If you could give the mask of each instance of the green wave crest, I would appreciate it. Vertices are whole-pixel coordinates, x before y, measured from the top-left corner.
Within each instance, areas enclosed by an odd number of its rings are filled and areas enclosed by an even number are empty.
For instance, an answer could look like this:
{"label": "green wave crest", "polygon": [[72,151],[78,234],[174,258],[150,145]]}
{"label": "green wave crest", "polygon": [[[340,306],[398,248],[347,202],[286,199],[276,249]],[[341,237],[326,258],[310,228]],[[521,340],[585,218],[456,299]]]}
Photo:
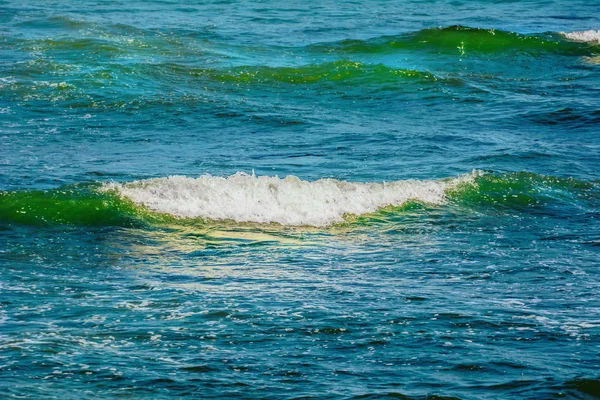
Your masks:
{"label": "green wave crest", "polygon": [[60,188],[48,190],[16,191],[0,192],[0,223],[11,223],[40,226],[72,225],[83,226],[105,226],[142,227],[157,220],[157,216],[114,193],[97,191],[98,185],[81,184],[67,186]]}
{"label": "green wave crest", "polygon": [[557,33],[547,33],[526,35],[513,32],[493,29],[475,28],[457,25],[448,27],[425,29],[412,33],[396,36],[386,36],[365,40],[347,40],[333,43],[314,45],[313,49],[323,52],[334,53],[387,53],[399,50],[420,50],[441,53],[451,53],[463,55],[474,53],[483,53],[487,54],[513,52],[521,54],[538,55],[545,53],[557,53],[567,55],[577,55],[581,56],[594,54],[600,51],[599,46],[589,43],[581,43],[572,41]]}

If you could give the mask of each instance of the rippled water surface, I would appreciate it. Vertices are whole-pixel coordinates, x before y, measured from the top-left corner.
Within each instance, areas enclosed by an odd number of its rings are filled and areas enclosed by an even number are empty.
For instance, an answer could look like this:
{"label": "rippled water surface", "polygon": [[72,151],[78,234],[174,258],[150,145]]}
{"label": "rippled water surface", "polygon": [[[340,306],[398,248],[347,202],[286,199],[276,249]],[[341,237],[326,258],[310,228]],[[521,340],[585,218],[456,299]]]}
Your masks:
{"label": "rippled water surface", "polygon": [[368,1],[42,1],[4,0],[0,2],[0,389],[6,398],[212,398],[593,399],[600,394],[600,1],[452,1],[446,0]]}

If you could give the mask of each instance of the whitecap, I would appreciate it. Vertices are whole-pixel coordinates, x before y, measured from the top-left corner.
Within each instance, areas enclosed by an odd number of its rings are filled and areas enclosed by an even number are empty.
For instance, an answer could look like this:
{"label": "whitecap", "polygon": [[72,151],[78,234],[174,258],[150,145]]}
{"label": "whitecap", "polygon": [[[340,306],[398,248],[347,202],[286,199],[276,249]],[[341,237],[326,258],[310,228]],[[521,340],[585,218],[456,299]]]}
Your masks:
{"label": "whitecap", "polygon": [[292,175],[284,178],[268,176],[257,176],[239,172],[228,177],[205,175],[195,178],[183,176],[173,176],[143,180],[127,183],[109,183],[102,186],[103,191],[115,191],[122,196],[153,211],[183,218],[198,218],[214,220],[232,220],[237,222],[278,223],[283,225],[320,227],[343,221],[345,215],[359,215],[372,213],[385,206],[399,206],[409,201],[415,201],[435,205],[445,204],[446,191],[462,183],[472,182],[482,172],[474,171],[454,178],[439,180],[408,180],[379,183],[350,182],[327,178],[314,181],[306,181]]}
{"label": "whitecap", "polygon": [[586,30],[588,31],[565,32],[561,32],[562,35],[571,40],[581,42],[596,43],[600,43],[600,30]]}

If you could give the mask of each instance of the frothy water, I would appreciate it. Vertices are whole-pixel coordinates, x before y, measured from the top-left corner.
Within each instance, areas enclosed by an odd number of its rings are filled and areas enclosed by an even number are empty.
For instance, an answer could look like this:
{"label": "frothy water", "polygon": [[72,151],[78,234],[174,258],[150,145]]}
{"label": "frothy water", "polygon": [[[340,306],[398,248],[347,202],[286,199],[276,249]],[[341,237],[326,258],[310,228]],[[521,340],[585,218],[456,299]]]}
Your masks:
{"label": "frothy water", "polygon": [[385,206],[399,206],[409,201],[438,205],[445,203],[447,190],[465,183],[473,183],[475,178],[481,175],[479,171],[444,180],[411,180],[377,183],[350,182],[331,179],[321,179],[314,181],[304,181],[295,176],[280,177],[257,176],[239,172],[228,177],[206,175],[196,178],[174,176],[144,180],[124,184],[116,183],[104,184],[102,191],[114,190],[123,196],[154,211],[184,218],[200,218],[216,220],[233,220],[237,222],[278,223],[284,225],[297,225],[324,226],[342,221],[345,215],[360,215],[374,212]]}
{"label": "frothy water", "polygon": [[569,39],[576,41],[582,42],[599,43],[600,41],[600,30],[588,30],[584,31],[569,32],[567,33],[563,32],[562,34]]}

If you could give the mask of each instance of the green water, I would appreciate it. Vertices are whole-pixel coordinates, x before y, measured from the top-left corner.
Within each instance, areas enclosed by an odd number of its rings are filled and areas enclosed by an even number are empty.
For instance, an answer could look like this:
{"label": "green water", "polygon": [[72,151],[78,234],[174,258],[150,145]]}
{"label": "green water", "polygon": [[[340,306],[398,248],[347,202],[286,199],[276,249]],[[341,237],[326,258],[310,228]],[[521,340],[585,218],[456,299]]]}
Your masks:
{"label": "green water", "polygon": [[600,44],[599,1],[360,1],[256,2],[210,1],[196,4],[177,0],[114,2],[0,0],[0,388],[5,398],[214,398],[591,399],[600,397],[600,310],[598,261],[600,254]]}

